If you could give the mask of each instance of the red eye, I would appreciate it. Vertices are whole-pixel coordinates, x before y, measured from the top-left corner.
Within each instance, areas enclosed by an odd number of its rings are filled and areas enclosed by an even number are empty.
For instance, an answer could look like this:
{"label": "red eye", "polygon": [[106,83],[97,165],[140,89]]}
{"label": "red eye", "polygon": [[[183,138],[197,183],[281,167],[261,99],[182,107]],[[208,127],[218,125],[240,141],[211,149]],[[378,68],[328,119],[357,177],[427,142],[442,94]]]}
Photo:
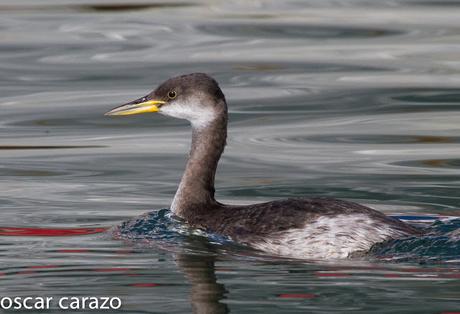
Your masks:
{"label": "red eye", "polygon": [[168,97],[171,99],[172,99],[176,98],[177,94],[176,91],[171,91],[168,93]]}

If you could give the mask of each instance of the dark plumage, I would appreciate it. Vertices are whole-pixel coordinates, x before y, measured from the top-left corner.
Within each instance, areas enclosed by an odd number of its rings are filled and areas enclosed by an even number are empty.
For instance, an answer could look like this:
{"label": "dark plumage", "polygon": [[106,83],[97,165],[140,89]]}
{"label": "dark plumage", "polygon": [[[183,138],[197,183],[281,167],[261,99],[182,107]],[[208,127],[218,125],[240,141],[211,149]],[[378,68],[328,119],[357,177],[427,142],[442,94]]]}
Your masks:
{"label": "dark plumage", "polygon": [[189,223],[198,227],[211,230],[218,233],[242,237],[246,236],[257,235],[263,236],[282,231],[294,228],[301,228],[320,217],[324,216],[333,217],[339,215],[363,214],[369,216],[378,223],[387,224],[400,231],[414,234],[419,233],[417,229],[394,218],[386,216],[382,213],[365,206],[355,203],[347,201],[329,198],[290,198],[280,200],[248,205],[227,205],[215,203],[205,207],[198,207],[194,210],[187,211],[183,217]]}
{"label": "dark plumage", "polygon": [[[368,250],[373,244],[394,238],[417,234],[420,232],[413,227],[365,206],[347,201],[324,198],[294,198],[244,206],[224,205],[214,199],[214,178],[218,162],[226,144],[227,128],[227,105],[223,94],[216,81],[206,74],[195,73],[169,79],[147,96],[126,105],[114,109],[108,114],[132,110],[133,104],[158,103],[158,111],[166,115],[189,120],[192,125],[192,142],[190,154],[185,171],[171,207],[175,214],[185,220],[192,226],[232,237],[236,240],[254,247],[275,253],[297,257],[313,258],[346,257],[356,252]],[[290,244],[298,247],[289,248]]]}

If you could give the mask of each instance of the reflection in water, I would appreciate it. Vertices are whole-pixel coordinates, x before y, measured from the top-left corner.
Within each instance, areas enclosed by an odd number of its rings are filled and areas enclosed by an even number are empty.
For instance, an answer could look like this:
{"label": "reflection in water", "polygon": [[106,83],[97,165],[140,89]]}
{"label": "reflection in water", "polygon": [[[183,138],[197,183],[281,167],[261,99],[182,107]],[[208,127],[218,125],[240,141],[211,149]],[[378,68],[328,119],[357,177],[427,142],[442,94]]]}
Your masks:
{"label": "reflection in water", "polygon": [[446,136],[416,135],[408,135],[364,134],[329,134],[325,135],[320,135],[277,139],[280,141],[291,141],[295,142],[316,141],[330,143],[344,143],[367,144],[435,144],[456,143],[460,143],[460,137]]}
{"label": "reflection in water", "polygon": [[296,39],[321,39],[334,38],[339,39],[368,38],[397,35],[403,32],[384,29],[377,29],[350,27],[340,27],[316,25],[288,24],[265,24],[257,23],[247,24],[241,23],[235,24],[225,23],[227,24],[206,25],[198,26],[200,30],[213,34],[217,34],[221,36],[230,36],[232,37],[236,35],[249,37],[262,38],[266,37],[271,39],[278,38],[287,39],[285,38]]}
{"label": "reflection in water", "polygon": [[215,256],[211,254],[209,255],[202,255],[184,254],[180,253],[176,255],[176,261],[181,270],[191,284],[190,299],[193,311],[193,313],[202,314],[213,314],[228,313],[229,311],[227,305],[221,302],[226,292],[224,285],[217,283],[217,280],[215,272]]}
{"label": "reflection in water", "polygon": [[22,5],[0,5],[0,10],[5,11],[44,11],[48,12],[53,11],[67,11],[71,10],[79,12],[114,12],[137,11],[153,9],[171,8],[195,6],[196,4],[189,2],[165,2],[163,3],[159,2],[157,3],[126,3],[112,4],[108,3],[106,4],[102,3],[86,4],[48,5],[30,5],[26,4]]}
{"label": "reflection in water", "polygon": [[434,90],[430,91],[430,90],[425,91],[421,89],[420,91],[408,94],[398,94],[392,97],[394,100],[406,102],[417,103],[424,103],[429,104],[438,103],[451,103],[457,106],[460,98],[460,93],[456,90],[437,90],[439,91]]}
{"label": "reflection in water", "polygon": [[444,221],[437,221],[425,230],[425,235],[418,237],[413,237],[409,239],[399,240],[392,240],[387,243],[375,245],[371,253],[382,259],[387,259],[391,261],[418,261],[421,263],[435,263],[441,261],[448,261],[452,263],[458,263],[460,255],[460,219],[452,219]]}
{"label": "reflection in water", "polygon": [[34,149],[38,150],[45,149],[45,150],[50,149],[74,149],[93,148],[102,148],[107,146],[97,145],[83,145],[77,146],[67,145],[0,145],[0,150],[25,150]]}
{"label": "reflection in water", "polygon": [[396,165],[408,167],[430,167],[441,168],[460,169],[460,159],[422,159],[424,160],[419,160],[409,161],[411,160],[395,163],[395,165]]}

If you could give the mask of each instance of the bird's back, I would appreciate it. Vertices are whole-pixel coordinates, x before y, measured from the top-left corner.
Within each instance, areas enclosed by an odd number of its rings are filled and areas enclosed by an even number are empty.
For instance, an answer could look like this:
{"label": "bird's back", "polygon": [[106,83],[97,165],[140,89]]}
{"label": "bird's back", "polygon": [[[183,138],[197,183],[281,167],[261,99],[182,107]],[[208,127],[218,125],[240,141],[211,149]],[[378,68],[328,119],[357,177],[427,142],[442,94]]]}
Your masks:
{"label": "bird's back", "polygon": [[195,211],[195,215],[185,218],[192,225],[231,237],[237,241],[264,251],[268,251],[276,254],[300,258],[342,258],[361,251],[367,251],[375,244],[387,240],[421,233],[418,229],[365,206],[352,202],[327,198],[293,198],[249,205],[235,206],[216,203],[212,209],[208,208],[201,215],[199,210]]}

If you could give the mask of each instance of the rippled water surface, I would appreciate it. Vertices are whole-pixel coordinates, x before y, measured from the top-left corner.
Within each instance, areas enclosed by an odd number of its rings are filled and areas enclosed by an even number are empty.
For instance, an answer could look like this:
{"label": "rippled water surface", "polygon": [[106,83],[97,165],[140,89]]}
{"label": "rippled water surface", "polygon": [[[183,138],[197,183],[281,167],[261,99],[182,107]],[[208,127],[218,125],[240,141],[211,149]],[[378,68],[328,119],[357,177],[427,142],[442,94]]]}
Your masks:
{"label": "rippled water surface", "polygon": [[[124,303],[119,312],[136,313],[212,313],[460,313],[460,191],[460,1],[397,0],[391,1],[338,0],[334,1],[140,1],[68,0],[22,1],[2,0],[0,8],[0,296],[119,296]],[[116,119],[104,117],[103,113],[117,105],[139,97],[170,76],[192,72],[206,72],[217,78],[228,100],[230,115],[228,144],[217,174],[217,195],[223,203],[248,203],[295,196],[325,196],[353,200],[428,228],[426,237],[394,242],[382,247],[375,247],[372,255],[361,260],[320,262],[288,260],[252,251],[216,235],[198,234],[171,218],[167,210],[184,167],[190,133],[187,123],[152,114]],[[107,229],[147,212],[130,237],[113,238]]]}

